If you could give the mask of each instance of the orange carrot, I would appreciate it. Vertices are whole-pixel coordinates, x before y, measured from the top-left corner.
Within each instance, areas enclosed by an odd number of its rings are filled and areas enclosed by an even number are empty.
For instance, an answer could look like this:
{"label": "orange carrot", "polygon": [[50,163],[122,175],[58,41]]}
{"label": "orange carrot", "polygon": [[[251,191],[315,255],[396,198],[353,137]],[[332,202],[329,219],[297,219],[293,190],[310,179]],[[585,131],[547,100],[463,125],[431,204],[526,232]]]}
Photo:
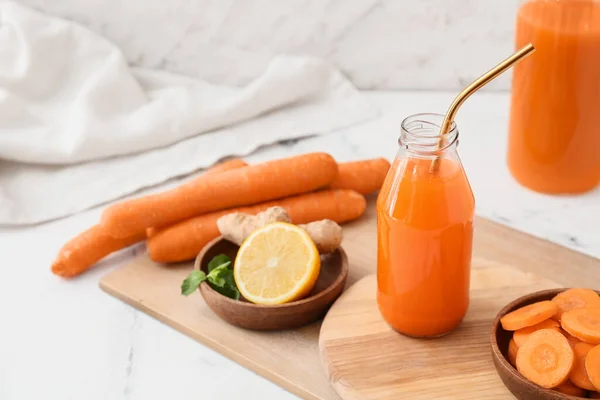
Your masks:
{"label": "orange carrot", "polygon": [[338,164],[338,174],[334,181],[330,185],[331,188],[340,189],[350,189],[365,195],[376,191],[380,189],[390,167],[389,161],[383,158],[372,159]]}
{"label": "orange carrot", "polygon": [[519,347],[523,346],[526,341],[532,333],[538,330],[543,329],[554,329],[560,332],[560,325],[555,321],[551,319],[547,319],[535,325],[520,329],[514,332],[513,338],[517,345]]}
{"label": "orange carrot", "polygon": [[558,392],[577,397],[585,397],[586,393],[586,391],[578,387],[573,385],[572,383],[567,380],[562,384],[553,389],[557,391],[559,391]]}
{"label": "orange carrot", "polygon": [[202,214],[229,208],[256,204],[266,201],[308,192],[328,186],[337,175],[337,164],[331,156],[325,153],[312,153],[304,155],[272,161],[215,174],[206,174],[169,191],[124,201],[113,205],[105,209],[101,218],[101,224],[108,233],[116,237],[123,237],[135,234],[151,227],[160,227]]}
{"label": "orange carrot", "polygon": [[537,324],[553,316],[559,311],[555,304],[548,300],[539,302],[522,307],[507,314],[501,318],[501,323],[504,329],[509,331],[513,331]]}
{"label": "orange carrot", "polygon": [[363,196],[351,190],[336,190],[330,189],[258,204],[254,206],[229,209],[202,215],[153,232],[147,243],[150,256],[156,262],[175,262],[193,259],[205,245],[220,234],[216,222],[222,216],[232,212],[241,212],[251,214],[255,214],[274,206],[280,206],[286,209],[293,223],[302,224],[324,219],[328,219],[341,223],[355,219],[361,216],[366,208],[366,202]]}
{"label": "orange carrot", "polygon": [[566,337],[572,347],[574,347],[577,343],[581,343],[581,340],[571,335],[563,329],[561,327],[560,331],[562,335]]}
{"label": "orange carrot", "polygon": [[594,347],[592,344],[581,342],[573,347],[575,358],[575,362],[572,370],[569,375],[569,379],[572,383],[580,388],[587,390],[595,390],[595,387],[590,380],[587,374],[585,367],[585,361],[588,354]]}
{"label": "orange carrot", "polygon": [[517,365],[517,370],[527,379],[545,388],[554,388],[562,384],[566,381],[574,363],[574,353],[566,338],[554,329],[541,329],[531,334],[529,338],[523,346],[519,348],[516,361]]}
{"label": "orange carrot", "polygon": [[224,172],[248,166],[246,162],[238,158],[234,158],[229,160],[223,161],[214,165],[205,171],[204,175],[208,174]]}
{"label": "orange carrot", "polygon": [[558,294],[552,300],[557,306],[559,310],[554,318],[559,321],[563,313],[572,309],[588,307],[600,307],[600,297],[594,290],[583,288],[572,288]]}
{"label": "orange carrot", "polygon": [[508,359],[511,365],[515,366],[516,368],[516,360],[519,348],[516,343],[512,338],[509,342],[508,353]]}
{"label": "orange carrot", "polygon": [[[233,159],[225,161],[218,163],[206,170],[206,172],[199,177],[193,179],[195,180],[200,179],[203,175],[224,172],[245,167],[249,165],[241,159],[237,158],[233,158]],[[151,227],[146,229],[146,234],[149,238],[153,234],[156,229],[155,227]]]}
{"label": "orange carrot", "polygon": [[593,344],[600,344],[600,307],[598,308],[577,308],[563,313],[561,320],[562,328],[570,334],[582,341]]}
{"label": "orange carrot", "polygon": [[596,391],[600,391],[600,344],[588,352],[585,362],[585,368],[589,379],[593,385],[596,389]]}
{"label": "orange carrot", "polygon": [[84,272],[90,268],[98,261],[111,253],[129,246],[145,239],[145,234],[140,234],[124,238],[114,238],[106,233],[101,226],[95,225],[73,238],[60,249],[58,254],[51,267],[53,273],[65,278],[70,278],[78,275]]}

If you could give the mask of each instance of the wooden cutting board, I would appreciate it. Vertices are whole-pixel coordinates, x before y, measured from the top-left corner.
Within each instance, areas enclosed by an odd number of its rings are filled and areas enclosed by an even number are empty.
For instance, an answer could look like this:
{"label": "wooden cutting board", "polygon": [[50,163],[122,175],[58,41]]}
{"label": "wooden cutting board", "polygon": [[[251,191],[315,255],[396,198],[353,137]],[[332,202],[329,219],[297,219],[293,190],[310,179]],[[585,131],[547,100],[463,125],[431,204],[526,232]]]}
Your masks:
{"label": "wooden cutting board", "polygon": [[[170,267],[156,264],[145,255],[141,255],[129,264],[106,275],[100,282],[101,289],[143,311],[301,397],[307,399],[334,399],[339,398],[330,384],[321,364],[318,347],[319,323],[291,331],[266,333],[247,331],[231,326],[219,319],[204,303],[199,293],[185,297],[180,295],[180,284],[192,268],[192,264],[188,263]],[[475,236],[473,259],[473,268],[512,268],[547,279],[563,286],[585,286],[593,282],[600,282],[600,260],[583,255],[557,245],[530,236],[478,217],[475,222]],[[349,257],[350,268],[349,285],[376,271],[376,232],[374,199],[370,199],[366,214],[359,220],[344,226],[344,239],[343,246]]]}
{"label": "wooden cutting board", "polygon": [[491,323],[499,310],[511,300],[534,291],[555,288],[562,285],[547,279],[509,267],[493,266],[481,266],[472,270],[470,305],[469,310],[460,327],[446,336],[435,339],[415,339],[396,333],[385,322],[378,311],[376,300],[377,279],[375,275],[370,275],[362,279],[346,291],[333,306],[323,321],[319,339],[319,346],[321,358],[333,386],[343,399],[412,399],[416,400],[441,399],[504,399],[513,397],[496,373],[491,357],[489,343]]}

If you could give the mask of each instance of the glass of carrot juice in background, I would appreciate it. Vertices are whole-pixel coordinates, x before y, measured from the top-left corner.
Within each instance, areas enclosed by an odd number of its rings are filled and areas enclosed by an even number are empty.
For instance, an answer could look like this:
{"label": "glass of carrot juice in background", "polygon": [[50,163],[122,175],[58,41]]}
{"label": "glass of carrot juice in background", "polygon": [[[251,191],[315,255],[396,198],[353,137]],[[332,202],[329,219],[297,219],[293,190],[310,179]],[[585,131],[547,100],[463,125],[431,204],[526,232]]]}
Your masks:
{"label": "glass of carrot juice in background", "polygon": [[[432,337],[444,335],[457,327],[465,316],[469,303],[470,269],[473,235],[474,197],[457,151],[459,132],[454,122],[440,149],[436,152],[440,129],[444,116],[436,114],[418,114],[406,118],[401,125],[400,148],[383,185],[377,200],[378,250],[377,272],[378,286],[378,307],[385,321],[396,331],[413,337]],[[436,154],[439,159],[437,170],[432,170],[431,166]]]}
{"label": "glass of carrot juice in background", "polygon": [[529,0],[523,2],[518,12],[516,26],[516,48],[532,41],[536,49],[536,55],[516,65],[513,72],[512,93],[508,150],[508,166],[515,179],[524,186],[538,192],[554,194],[570,194],[586,192],[596,187],[600,181],[600,0]]}

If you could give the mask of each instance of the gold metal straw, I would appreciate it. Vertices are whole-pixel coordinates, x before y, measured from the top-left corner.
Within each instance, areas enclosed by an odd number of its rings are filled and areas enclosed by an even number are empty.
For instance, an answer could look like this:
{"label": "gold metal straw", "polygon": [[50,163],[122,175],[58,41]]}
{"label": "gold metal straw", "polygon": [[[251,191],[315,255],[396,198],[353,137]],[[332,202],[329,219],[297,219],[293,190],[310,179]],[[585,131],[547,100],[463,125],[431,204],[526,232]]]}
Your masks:
{"label": "gold metal straw", "polygon": [[[454,100],[450,106],[446,114],[440,129],[440,135],[437,143],[436,150],[440,150],[443,146],[444,136],[449,131],[459,107],[463,104],[466,99],[479,89],[504,72],[521,60],[533,53],[536,48],[530,43],[525,46],[474,81],[463,90]],[[433,161],[430,168],[430,172],[436,172],[439,165],[439,154]]]}

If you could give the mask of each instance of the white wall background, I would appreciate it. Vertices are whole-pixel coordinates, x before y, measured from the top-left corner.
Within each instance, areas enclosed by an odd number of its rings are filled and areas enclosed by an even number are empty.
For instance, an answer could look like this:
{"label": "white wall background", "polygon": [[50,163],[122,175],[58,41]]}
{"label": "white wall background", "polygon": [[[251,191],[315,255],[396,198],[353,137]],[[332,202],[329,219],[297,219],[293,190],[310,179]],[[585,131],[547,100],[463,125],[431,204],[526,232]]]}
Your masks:
{"label": "white wall background", "polygon": [[[362,89],[445,89],[456,90],[513,52],[514,19],[519,0],[16,0],[53,15],[77,21],[118,44],[133,64],[164,69],[227,84],[243,84],[259,73],[275,53],[308,53],[328,59]],[[509,88],[509,73],[489,85],[488,89],[500,90]]]}

